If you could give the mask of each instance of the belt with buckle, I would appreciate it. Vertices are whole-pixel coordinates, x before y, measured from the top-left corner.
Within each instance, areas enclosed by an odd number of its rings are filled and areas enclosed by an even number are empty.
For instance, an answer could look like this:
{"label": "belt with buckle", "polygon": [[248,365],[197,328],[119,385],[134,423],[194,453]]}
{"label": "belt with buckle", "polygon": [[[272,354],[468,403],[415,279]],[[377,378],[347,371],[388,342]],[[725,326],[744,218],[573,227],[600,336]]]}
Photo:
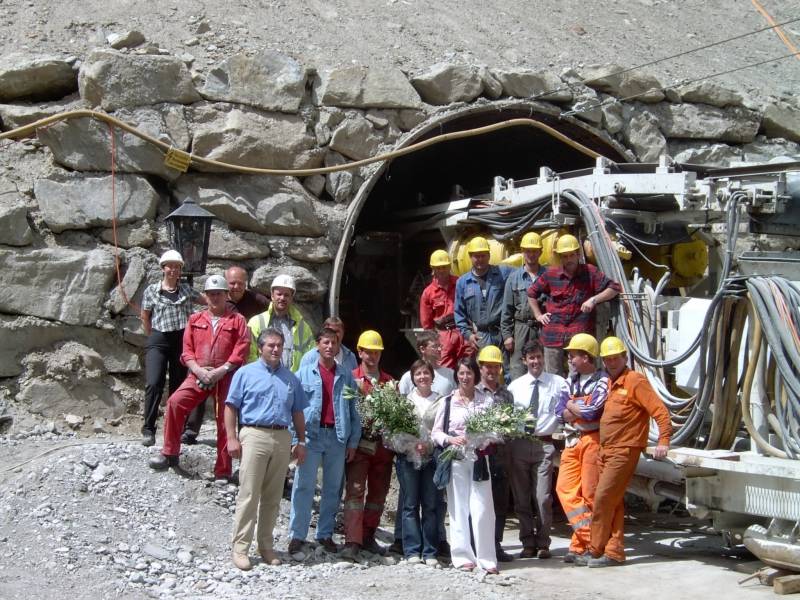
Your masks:
{"label": "belt with buckle", "polygon": [[248,427],[252,427],[261,429],[278,430],[285,430],[289,428],[285,425],[271,424],[248,424],[242,426]]}
{"label": "belt with buckle", "polygon": [[330,428],[334,428],[335,426],[336,425],[332,423],[330,424],[326,424],[320,423],[320,427],[323,428],[329,429]]}

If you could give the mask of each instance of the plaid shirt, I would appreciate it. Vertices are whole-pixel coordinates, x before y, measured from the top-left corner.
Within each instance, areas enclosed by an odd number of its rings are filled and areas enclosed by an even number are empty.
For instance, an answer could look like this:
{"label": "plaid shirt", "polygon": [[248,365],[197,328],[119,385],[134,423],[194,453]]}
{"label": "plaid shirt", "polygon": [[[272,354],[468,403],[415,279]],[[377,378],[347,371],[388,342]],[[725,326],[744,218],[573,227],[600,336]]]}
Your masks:
{"label": "plaid shirt", "polygon": [[162,333],[184,330],[192,311],[192,291],[188,284],[182,282],[178,287],[178,299],[175,303],[161,293],[161,281],[148,286],[145,290],[142,303],[142,309],[151,312],[151,328]]}
{"label": "plaid shirt", "polygon": [[591,297],[610,287],[619,292],[622,288],[591,264],[579,264],[575,274],[571,277],[560,267],[550,267],[533,282],[527,291],[528,298],[538,298],[542,293],[547,295],[544,312],[550,313],[550,324],[542,326],[541,341],[545,347],[562,347],[577,333],[595,334],[595,310],[588,313],[581,312],[581,305]]}

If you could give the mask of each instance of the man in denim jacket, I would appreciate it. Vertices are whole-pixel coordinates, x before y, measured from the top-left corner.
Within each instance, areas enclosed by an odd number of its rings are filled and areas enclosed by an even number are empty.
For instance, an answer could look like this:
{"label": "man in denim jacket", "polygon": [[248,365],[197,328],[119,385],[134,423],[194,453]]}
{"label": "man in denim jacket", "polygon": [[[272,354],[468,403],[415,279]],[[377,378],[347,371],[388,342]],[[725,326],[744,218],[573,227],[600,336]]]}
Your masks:
{"label": "man in denim jacket", "polygon": [[[323,476],[319,517],[316,534],[316,541],[329,552],[336,552],[337,548],[332,539],[336,512],[339,506],[345,463],[353,459],[361,436],[360,418],[353,400],[346,399],[343,393],[345,386],[355,388],[356,384],[351,373],[334,361],[339,349],[338,335],[333,329],[323,328],[317,336],[318,363],[302,366],[297,374],[309,401],[309,406],[304,410],[307,448],[305,461],[297,467],[292,491],[289,530],[291,538],[288,549],[290,554],[300,551],[308,531],[318,469],[322,464]],[[293,443],[297,442],[295,434],[293,430]]]}

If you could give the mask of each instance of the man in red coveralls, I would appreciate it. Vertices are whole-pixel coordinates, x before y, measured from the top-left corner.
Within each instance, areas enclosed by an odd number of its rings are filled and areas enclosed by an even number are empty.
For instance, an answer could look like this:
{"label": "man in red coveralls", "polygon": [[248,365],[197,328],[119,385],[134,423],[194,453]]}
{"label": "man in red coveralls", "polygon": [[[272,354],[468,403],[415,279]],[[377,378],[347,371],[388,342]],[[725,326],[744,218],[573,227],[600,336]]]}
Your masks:
{"label": "man in red coveralls", "polygon": [[430,260],[433,276],[431,283],[425,288],[420,298],[419,308],[421,327],[427,330],[437,329],[442,347],[440,365],[454,370],[458,358],[462,355],[464,342],[461,334],[455,324],[454,315],[455,285],[458,278],[451,274],[451,262],[446,250],[437,250],[432,253]]}
{"label": "man in red coveralls", "polygon": [[208,302],[208,309],[191,315],[184,333],[181,360],[190,371],[182,385],[168,398],[164,428],[164,441],[161,454],[149,461],[149,466],[157,471],[178,466],[183,426],[189,413],[209,396],[216,397],[217,455],[214,472],[217,479],[230,479],[232,462],[227,450],[227,437],[224,424],[224,405],[234,370],[244,364],[250,350],[250,334],[243,316],[226,305],[228,285],[224,277],[212,274],[206,281],[204,289]]}
{"label": "man in red coveralls", "polygon": [[[540,339],[544,347],[545,371],[563,376],[565,372],[564,365],[565,352],[564,347],[573,336],[579,333],[595,334],[595,309],[597,305],[615,298],[621,290],[620,285],[590,264],[581,263],[580,245],[578,239],[571,235],[563,235],[557,240],[555,251],[559,256],[562,266],[551,266],[532,283],[527,292],[531,310],[541,327]],[[541,295],[547,295],[545,311],[542,311],[537,298]]]}
{"label": "man in red coveralls", "polygon": [[[385,447],[380,436],[372,433],[368,428],[362,428],[361,439],[353,459],[346,464],[344,511],[345,546],[340,553],[341,558],[355,559],[360,549],[377,554],[382,554],[383,550],[374,537],[379,525],[390,483],[394,453]],[[377,384],[383,384],[393,379],[390,375],[380,370],[380,358],[384,348],[380,333],[369,329],[358,336],[357,351],[362,364],[352,372],[361,394],[368,395]]]}

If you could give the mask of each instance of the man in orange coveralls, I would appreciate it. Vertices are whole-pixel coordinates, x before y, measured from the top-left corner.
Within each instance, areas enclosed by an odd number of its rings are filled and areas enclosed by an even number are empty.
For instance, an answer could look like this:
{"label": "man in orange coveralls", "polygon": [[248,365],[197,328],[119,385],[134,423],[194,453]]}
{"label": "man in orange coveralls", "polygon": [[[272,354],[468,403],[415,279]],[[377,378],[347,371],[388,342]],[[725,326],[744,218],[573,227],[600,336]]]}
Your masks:
{"label": "man in orange coveralls", "polygon": [[440,365],[454,370],[458,358],[462,355],[464,342],[461,334],[455,324],[454,316],[455,286],[458,278],[451,274],[451,262],[449,256],[445,250],[437,250],[432,253],[429,261],[433,274],[433,278],[431,282],[424,290],[421,296],[419,306],[419,314],[421,326],[427,330],[437,329],[442,347]]}
{"label": "man in orange coveralls", "polygon": [[560,399],[555,411],[557,418],[564,424],[565,448],[562,453],[556,486],[556,491],[573,532],[568,551],[563,562],[574,562],[576,556],[585,554],[589,548],[591,519],[598,476],[599,431],[601,418],[608,393],[609,379],[605,371],[596,369],[595,362],[599,352],[599,344],[592,335],[580,333],[573,336],[566,348],[573,373],[569,378],[570,395]]}
{"label": "man in orange coveralls", "polygon": [[179,388],[169,397],[165,413],[164,442],[161,453],[149,461],[149,466],[157,471],[178,466],[182,433],[186,419],[193,409],[212,395],[216,398],[217,453],[214,474],[217,479],[231,479],[232,460],[227,451],[227,436],[224,424],[224,406],[234,371],[246,361],[250,347],[250,334],[243,316],[227,305],[228,284],[222,275],[212,275],[206,280],[204,290],[208,299],[208,309],[191,315],[184,333],[181,362],[187,366],[189,374]]}
{"label": "man in orange coveralls", "polygon": [[627,351],[621,340],[615,337],[607,337],[601,344],[600,353],[611,382],[603,414],[600,423],[600,452],[599,457],[600,473],[595,495],[591,527],[590,558],[585,554],[576,557],[575,564],[586,564],[590,567],[604,567],[622,564],[625,560],[623,532],[624,518],[624,493],[636,468],[640,454],[647,447],[650,416],[656,421],[659,433],[658,443],[653,452],[655,459],[663,458],[667,455],[672,430],[669,413],[643,374],[630,370],[627,366]]}

